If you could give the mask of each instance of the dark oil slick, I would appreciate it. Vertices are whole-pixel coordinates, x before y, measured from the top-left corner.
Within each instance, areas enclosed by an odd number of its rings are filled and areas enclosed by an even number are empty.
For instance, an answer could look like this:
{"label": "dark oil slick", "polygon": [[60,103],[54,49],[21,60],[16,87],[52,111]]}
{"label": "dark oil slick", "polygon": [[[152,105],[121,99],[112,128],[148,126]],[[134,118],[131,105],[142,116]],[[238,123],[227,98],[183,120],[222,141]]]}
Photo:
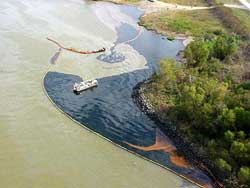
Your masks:
{"label": "dark oil slick", "polygon": [[[127,24],[123,24],[120,28],[117,28],[118,38],[114,45],[128,41],[130,45],[142,55],[144,56],[147,61],[148,69],[139,70],[114,76],[102,78],[98,79],[99,87],[86,91],[79,95],[75,95],[72,91],[73,84],[82,80],[79,76],[55,72],[48,72],[44,80],[44,86],[49,96],[57,106],[70,116],[85,126],[109,139],[114,142],[126,148],[158,163],[167,167],[207,188],[213,187],[211,179],[206,174],[196,167],[191,165],[181,156],[177,154],[176,148],[169,138],[162,133],[157,127],[155,123],[139,110],[132,100],[131,95],[134,87],[140,82],[146,79],[159,69],[157,62],[162,58],[169,57],[176,57],[177,53],[184,48],[181,41],[167,41],[165,36],[159,35],[151,31],[143,30],[138,36],[138,30]],[[142,14],[133,7],[123,6],[122,10],[136,19]],[[114,55],[113,56],[119,59],[112,62],[112,56],[109,57],[100,56],[96,57],[104,63],[118,63],[124,58],[121,53],[119,57]],[[136,35],[136,40],[129,40],[135,38]]]}
{"label": "dark oil slick", "polygon": [[210,183],[210,179],[198,169],[189,165],[184,159],[176,154],[176,148],[167,137],[163,135],[163,134],[149,118],[139,110],[133,102],[131,95],[133,84],[130,84],[140,81],[140,78],[136,79],[137,75],[143,74],[142,70],[120,75],[98,79],[99,85],[98,87],[87,91],[79,95],[75,95],[72,91],[72,85],[76,82],[82,81],[80,77],[72,75],[54,72],[49,72],[46,76],[44,82],[45,87],[48,94],[58,107],[73,118],[94,131],[97,132],[124,147],[159,163],[174,170],[203,185]]}

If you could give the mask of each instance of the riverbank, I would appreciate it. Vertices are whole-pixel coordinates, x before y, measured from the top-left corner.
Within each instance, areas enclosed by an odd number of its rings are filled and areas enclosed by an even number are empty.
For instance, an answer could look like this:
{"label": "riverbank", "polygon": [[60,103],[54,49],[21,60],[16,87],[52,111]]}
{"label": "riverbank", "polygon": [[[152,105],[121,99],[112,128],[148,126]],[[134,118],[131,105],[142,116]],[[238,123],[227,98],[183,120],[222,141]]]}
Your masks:
{"label": "riverbank", "polygon": [[[209,40],[197,40],[190,44],[185,51],[185,56],[184,65],[170,59],[160,61],[161,69],[159,75],[153,75],[151,79],[135,88],[135,93],[133,97],[140,108],[161,127],[175,142],[180,151],[191,161],[196,163],[209,174],[213,178],[216,183],[219,178],[229,188],[248,187],[247,185],[250,180],[249,171],[249,134],[250,106],[248,100],[250,95],[249,86],[249,47],[249,41],[242,41],[234,36],[227,35],[222,33]],[[220,46],[227,46],[222,51]],[[214,46],[214,48],[206,48],[209,46]],[[218,187],[222,186],[218,183]],[[199,162],[203,163],[201,166]]]}
{"label": "riverbank", "polygon": [[132,97],[134,102],[140,110],[146,114],[152,121],[154,121],[158,128],[160,128],[174,143],[178,151],[179,155],[183,156],[187,159],[189,163],[203,171],[214,181],[215,186],[219,188],[224,187],[220,182],[224,181],[221,177],[221,179],[215,178],[219,175],[211,172],[216,172],[218,169],[214,165],[207,155],[201,148],[201,146],[191,141],[190,138],[180,133],[175,123],[171,121],[171,117],[168,121],[162,119],[161,115],[154,107],[151,100],[146,97],[147,93],[147,86],[154,80],[150,79],[144,81],[135,86],[133,90]]}

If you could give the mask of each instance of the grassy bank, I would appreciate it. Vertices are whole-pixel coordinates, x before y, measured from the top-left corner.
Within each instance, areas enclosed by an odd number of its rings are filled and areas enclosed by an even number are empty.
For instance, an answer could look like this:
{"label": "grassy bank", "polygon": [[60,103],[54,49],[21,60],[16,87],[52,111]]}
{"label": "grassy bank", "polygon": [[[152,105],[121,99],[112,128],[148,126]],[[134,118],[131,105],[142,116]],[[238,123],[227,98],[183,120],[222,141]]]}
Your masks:
{"label": "grassy bank", "polygon": [[232,14],[239,19],[241,24],[248,29],[249,32],[250,30],[250,26],[249,22],[250,18],[250,11],[237,9],[232,9]]}
{"label": "grassy bank", "polygon": [[193,36],[198,37],[208,33],[220,30],[222,31],[226,31],[225,27],[222,24],[221,20],[214,15],[212,10],[197,10],[193,11],[166,11],[158,13],[149,14],[142,17],[140,24],[144,26],[149,29],[155,30],[160,33],[164,34],[168,36],[174,36],[178,35],[185,36]]}
{"label": "grassy bank", "polygon": [[[211,32],[220,30],[225,32],[236,33],[245,38],[250,38],[250,23],[249,25],[250,12],[246,10],[236,9],[225,7],[220,5],[222,1],[211,0],[203,1],[199,1],[200,3],[204,2],[206,6],[211,5],[215,6],[215,8],[207,10],[166,10],[160,11],[156,13],[148,14],[142,17],[140,24],[151,30],[155,30],[160,33],[173,37],[174,36],[191,36],[198,37]],[[190,2],[186,0],[180,1],[165,1],[175,3],[180,3],[186,5],[190,5]],[[236,1],[226,1],[223,3],[231,3],[236,4]]]}
{"label": "grassy bank", "polygon": [[250,26],[247,20],[250,16],[250,12],[245,10],[233,9],[221,6],[217,6],[214,10],[214,14],[221,20],[224,26],[230,29],[231,29],[232,32],[236,33],[242,37],[246,39],[250,39]]}

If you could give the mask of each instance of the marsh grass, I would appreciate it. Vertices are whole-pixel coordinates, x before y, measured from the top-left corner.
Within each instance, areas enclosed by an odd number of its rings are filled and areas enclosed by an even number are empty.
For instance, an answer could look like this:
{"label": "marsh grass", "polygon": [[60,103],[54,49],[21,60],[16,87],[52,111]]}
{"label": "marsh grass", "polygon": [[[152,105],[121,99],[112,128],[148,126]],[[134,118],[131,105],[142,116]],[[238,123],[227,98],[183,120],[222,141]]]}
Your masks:
{"label": "marsh grass", "polygon": [[219,30],[226,32],[226,30],[222,23],[220,19],[215,16],[212,11],[213,10],[197,10],[193,11],[167,11],[159,13],[155,13],[147,15],[141,18],[141,24],[148,28],[149,29],[153,29],[160,33],[167,35],[182,35],[189,36],[189,35],[197,37],[197,36],[201,36],[207,33],[213,32]]}

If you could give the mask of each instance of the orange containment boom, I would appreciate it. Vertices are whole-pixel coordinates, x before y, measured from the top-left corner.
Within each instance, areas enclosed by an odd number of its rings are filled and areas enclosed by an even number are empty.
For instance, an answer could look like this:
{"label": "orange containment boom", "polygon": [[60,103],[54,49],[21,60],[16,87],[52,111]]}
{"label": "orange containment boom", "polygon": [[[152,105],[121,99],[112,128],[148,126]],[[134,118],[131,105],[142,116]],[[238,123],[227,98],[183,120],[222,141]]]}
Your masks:
{"label": "orange containment boom", "polygon": [[69,48],[65,47],[58,42],[48,37],[47,36],[47,40],[48,40],[52,42],[62,49],[73,52],[81,54],[91,54],[105,52],[106,49],[104,48],[100,49],[96,51],[80,51],[73,48]]}

